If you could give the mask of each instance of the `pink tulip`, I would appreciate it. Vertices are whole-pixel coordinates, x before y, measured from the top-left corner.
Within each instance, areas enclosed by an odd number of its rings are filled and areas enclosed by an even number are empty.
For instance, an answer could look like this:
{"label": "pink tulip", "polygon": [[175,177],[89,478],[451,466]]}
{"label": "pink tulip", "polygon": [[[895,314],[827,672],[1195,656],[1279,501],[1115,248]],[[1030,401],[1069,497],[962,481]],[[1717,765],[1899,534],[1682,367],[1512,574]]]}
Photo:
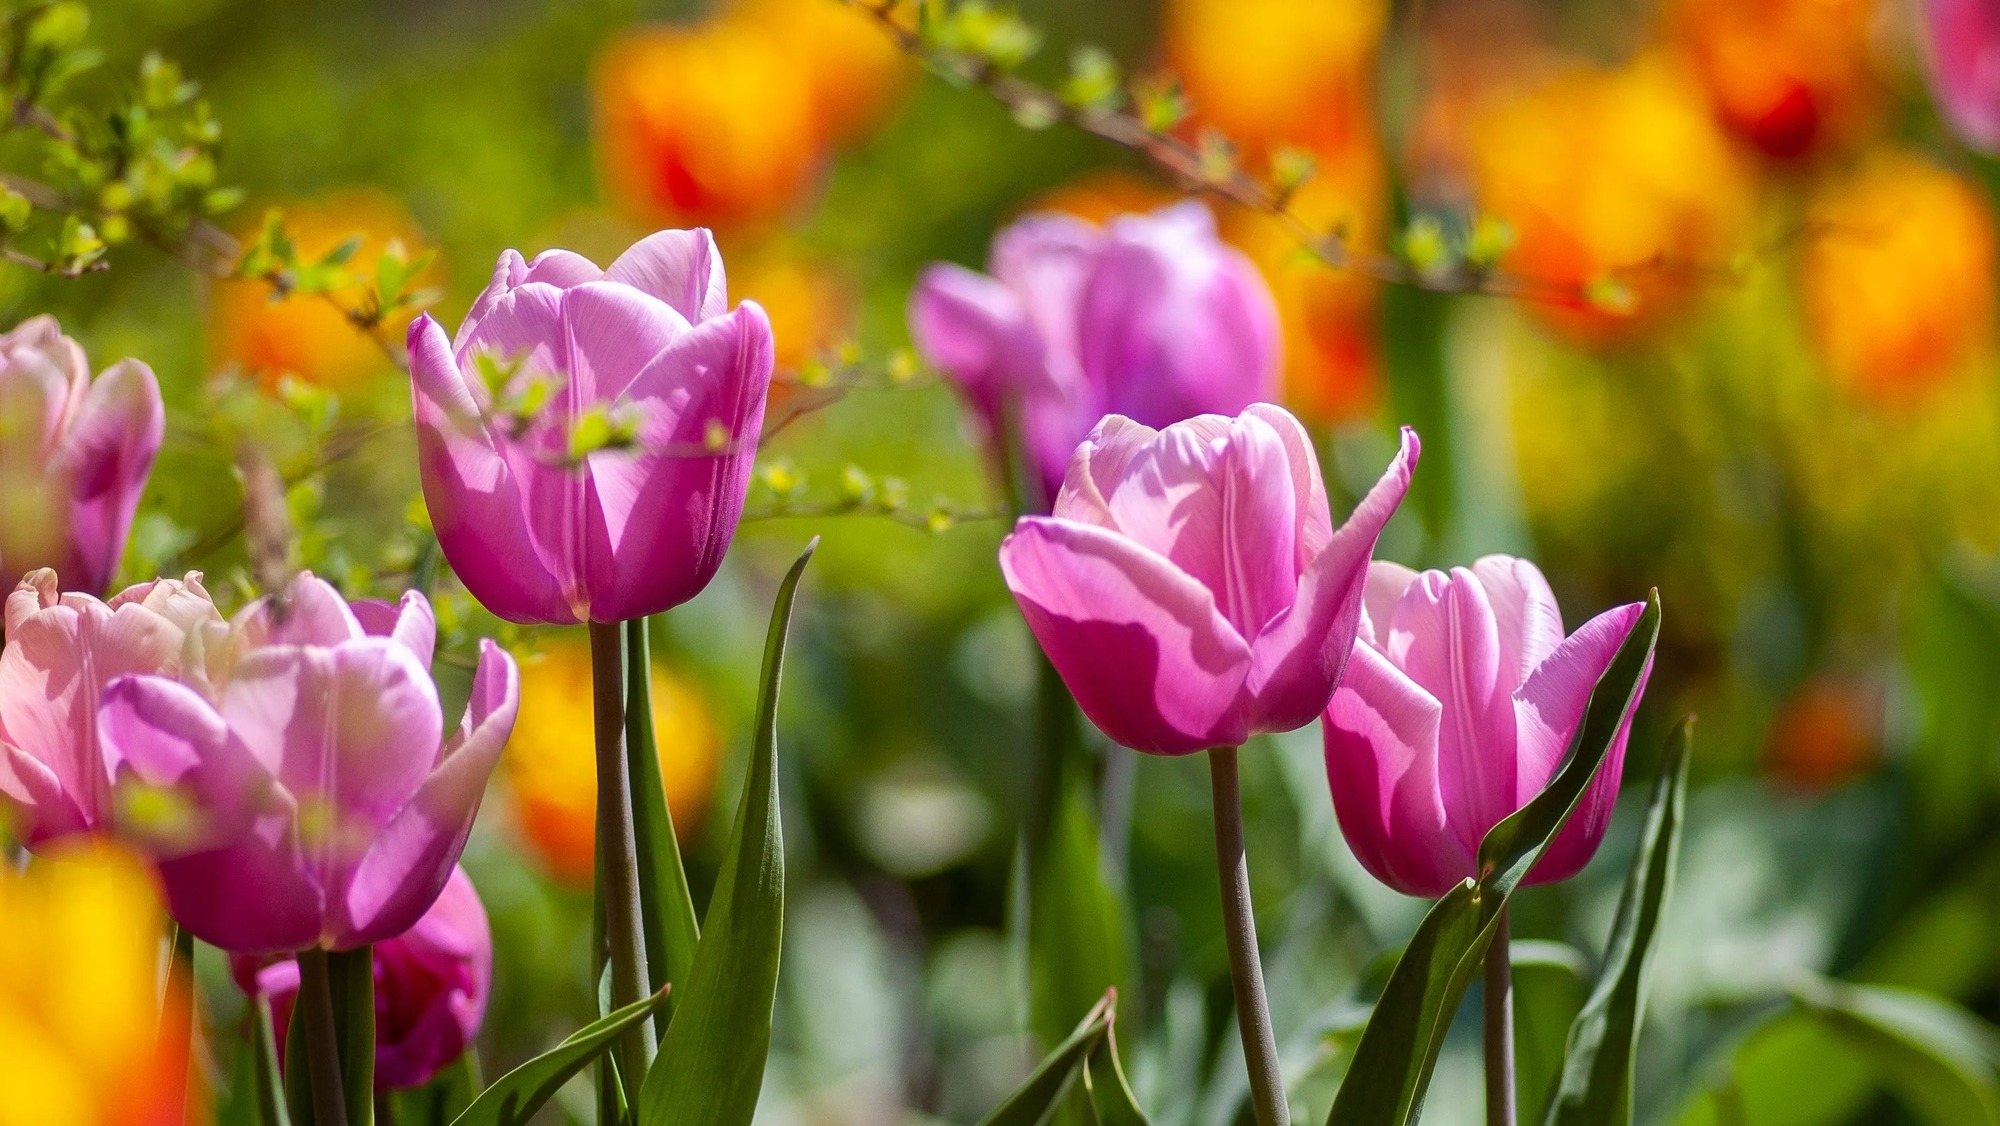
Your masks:
{"label": "pink tulip", "polygon": [[130,587],[106,603],[84,593],[58,593],[58,574],[43,568],[27,575],[5,602],[5,651],[0,653],[0,806],[11,805],[18,814],[20,832],[30,847],[73,834],[112,828],[116,813],[112,782],[99,746],[95,716],[105,687],[120,676],[150,673],[178,675],[188,634],[205,623],[221,621],[196,572],[182,581],[160,580]]}
{"label": "pink tulip", "polygon": [[51,567],[75,588],[95,594],[107,589],[126,543],[138,501],[163,439],[164,411],[156,378],[148,366],[132,358],[118,362],[92,380],[82,348],[62,333],[55,318],[38,315],[0,337],[0,585],[9,590],[29,571]]}
{"label": "pink tulip", "polygon": [[1102,416],[1115,412],[1157,428],[1205,413],[1235,414],[1277,392],[1279,331],[1273,300],[1260,274],[1245,256],[1218,239],[1207,206],[1190,200],[1146,215],[1122,215],[1104,229],[1059,212],[1028,215],[1000,233],[992,247],[988,276],[947,263],[928,267],[914,289],[908,314],[912,337],[927,360],[949,377],[995,435],[1004,410],[1017,410],[1031,469],[1047,495],[1033,504],[1040,511],[1062,482],[1072,451]]}
{"label": "pink tulip", "polygon": [[[490,992],[493,953],[487,914],[473,885],[462,869],[455,868],[438,899],[410,930],[377,943],[372,952],[376,1017],[375,1084],[378,1091],[421,1087],[462,1056],[478,1034]],[[262,994],[271,1001],[281,1060],[290,1016],[300,983],[299,967],[293,958],[270,959],[238,954],[231,958],[232,975],[246,994]]]}
{"label": "pink tulip", "polygon": [[1240,744],[1252,733],[1290,730],[1311,722],[1327,704],[1352,647],[1370,555],[1380,531],[1405,495],[1420,450],[1416,434],[1405,428],[1400,453],[1343,526],[1334,530],[1319,467],[1304,428],[1283,409],[1257,403],[1235,419],[1204,415],[1157,431],[1115,414],[1102,420],[1077,449],[1050,517],[1024,517],[999,548],[1001,569],[1034,634],[1086,715],[1113,740],[1139,750],[1171,755]]}
{"label": "pink tulip", "polygon": [[518,672],[511,657],[484,640],[462,725],[446,740],[439,696],[428,672],[436,632],[430,605],[413,591],[399,605],[346,601],[326,582],[305,573],[280,596],[251,603],[229,624],[196,631],[180,678],[128,675],[109,684],[98,713],[99,736],[117,788],[155,816],[126,830],[151,837],[173,916],[195,936],[224,949],[247,954],[280,953],[315,947],[344,951],[409,930],[438,897],[465,843],[489,776],[512,728],[518,703]]}
{"label": "pink tulip", "polygon": [[[765,312],[752,301],[728,311],[723,262],[707,230],[669,230],[642,239],[605,270],[568,251],[547,251],[528,263],[512,250],[502,255],[488,288],[475,302],[453,341],[428,315],[412,324],[408,339],[423,488],[442,551],[469,591],[494,613],[514,622],[610,622],[658,613],[695,596],[713,577],[737,527],[761,427],[773,361],[773,340]],[[622,445],[572,444],[583,418],[629,424],[634,441]],[[495,365],[519,364],[497,396],[480,365],[482,355]],[[539,406],[527,397],[538,383],[553,390]]]}
{"label": "pink tulip", "polygon": [[[1475,871],[1476,850],[1488,830],[1533,798],[1557,773],[1595,685],[1644,611],[1643,603],[1626,604],[1595,617],[1566,638],[1558,605],[1540,571],[1526,560],[1489,555],[1468,568],[1418,573],[1390,562],[1373,563],[1360,628],[1346,674],[1324,717],[1325,759],[1338,820],[1355,855],[1374,876],[1405,894],[1438,897]],[[1526,882],[1558,882],[1576,874],[1598,849],[1616,799],[1629,730],[1629,717],[1574,814]]]}
{"label": "pink tulip", "polygon": [[2000,3],[1995,0],[1926,0],[1925,6],[1930,42],[1930,77],[1945,118],[1967,143],[1986,152],[2000,151]]}

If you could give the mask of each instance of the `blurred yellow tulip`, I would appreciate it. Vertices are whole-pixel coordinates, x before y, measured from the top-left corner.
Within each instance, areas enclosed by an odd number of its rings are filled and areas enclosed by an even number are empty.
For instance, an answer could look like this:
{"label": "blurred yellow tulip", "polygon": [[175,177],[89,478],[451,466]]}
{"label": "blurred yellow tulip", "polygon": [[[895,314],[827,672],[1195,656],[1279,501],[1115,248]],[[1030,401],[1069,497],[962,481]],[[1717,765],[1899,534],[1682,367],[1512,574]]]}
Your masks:
{"label": "blurred yellow tulip", "polygon": [[1811,208],[1799,271],[1808,321],[1820,355],[1841,381],[1878,401],[1905,398],[1935,386],[1990,340],[1994,298],[1995,232],[1986,197],[1965,180],[1917,154],[1899,149],[1873,153],[1851,174],[1824,184]]}
{"label": "blurred yellow tulip", "polygon": [[1386,0],[1174,0],[1166,6],[1162,36],[1169,69],[1179,77],[1200,120],[1255,151],[1289,143],[1321,152],[1341,152],[1372,132],[1371,90],[1374,59],[1388,13]]}
{"label": "blurred yellow tulip", "polygon": [[[550,637],[540,652],[521,661],[520,711],[505,757],[504,773],[519,829],[551,875],[571,885],[589,887],[594,869],[596,791],[591,666],[588,646],[575,639]],[[685,838],[698,828],[707,811],[716,776],[719,735],[705,701],[693,685],[654,662],[651,679],[653,724],[665,794],[678,834]]]}
{"label": "blurred yellow tulip", "polygon": [[[158,1035],[163,1017],[157,979],[162,954],[163,918],[151,873],[137,858],[106,845],[86,845],[37,861],[23,874],[0,868],[0,1126],[181,1126],[189,1062],[184,1039]],[[169,995],[165,1019],[186,1025],[188,997]]]}
{"label": "blurred yellow tulip", "polygon": [[[296,244],[301,262],[314,262],[356,235],[363,240],[346,267],[360,282],[329,295],[293,294],[274,301],[271,286],[262,280],[220,281],[214,287],[209,332],[214,365],[231,365],[269,385],[287,375],[336,391],[394,370],[395,362],[382,346],[351,323],[343,311],[366,307],[377,260],[392,239],[413,256],[425,248],[422,233],[404,207],[390,196],[374,190],[350,190],[282,207],[285,229]],[[398,353],[412,314],[406,312],[383,322],[378,333]],[[441,284],[442,267],[434,261],[415,281],[424,286]],[[251,230],[238,233],[247,239],[257,234]]]}

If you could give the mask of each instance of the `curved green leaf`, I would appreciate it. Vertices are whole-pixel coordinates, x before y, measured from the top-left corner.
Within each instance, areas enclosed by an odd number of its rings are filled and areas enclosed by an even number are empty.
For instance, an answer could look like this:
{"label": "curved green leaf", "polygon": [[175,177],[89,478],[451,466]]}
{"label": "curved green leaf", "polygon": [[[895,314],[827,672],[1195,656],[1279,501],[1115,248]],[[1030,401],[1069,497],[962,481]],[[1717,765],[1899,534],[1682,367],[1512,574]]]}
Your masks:
{"label": "curved green leaf", "polygon": [[[639,876],[642,926],[647,947],[650,987],[656,992],[669,983],[686,983],[700,934],[695,909],[664,790],[652,716],[649,630],[646,618],[626,621],[626,743]],[[654,1017],[661,1034],[675,1004],[671,998],[667,1007]]]}
{"label": "curved green leaf", "polygon": [[1633,1084],[1637,1040],[1643,1015],[1648,957],[1666,899],[1672,886],[1685,807],[1688,765],[1691,755],[1693,716],[1678,725],[1653,793],[1637,851],[1625,883],[1607,947],[1605,963],[1594,991],[1571,1027],[1560,1084],[1546,1119],[1549,1126],[1628,1126],[1633,1117]]}
{"label": "curved green leaf", "polygon": [[1089,1012],[1073,1032],[1042,1060],[1030,1075],[993,1111],[981,1120],[980,1126],[1038,1126],[1047,1121],[1076,1082],[1090,1056],[1104,1044],[1109,1029],[1115,994],[1108,993]]}
{"label": "curved green leaf", "polygon": [[453,1122],[453,1126],[524,1126],[569,1079],[609,1049],[624,1032],[651,1016],[665,1001],[665,994],[657,994],[620,1009],[578,1030],[548,1052],[517,1067],[484,1091]]}
{"label": "curved green leaf", "polygon": [[1867,1056],[1909,1104],[1939,1126],[1995,1126],[2000,1123],[2000,1033],[1968,1011],[1940,997],[1917,990],[1814,979],[1795,988],[1794,997],[1804,1012]]}
{"label": "curved green leaf", "polygon": [[776,713],[786,639],[798,583],[818,542],[810,543],[779,586],[767,637],[753,755],[726,857],[682,995],[655,1062],[643,1081],[637,1116],[642,1126],[747,1126],[754,1114],[769,1050],[782,932],[785,870],[778,793]]}
{"label": "curved green leaf", "polygon": [[1480,879],[1467,879],[1432,906],[1395,967],[1364,1029],[1330,1114],[1329,1126],[1406,1126],[1418,1117],[1449,1024],[1495,935],[1506,902],[1571,816],[1636,704],[1658,637],[1661,611],[1656,590],[1649,597],[1647,606],[1593,690],[1559,773],[1538,795],[1487,833],[1478,852]]}

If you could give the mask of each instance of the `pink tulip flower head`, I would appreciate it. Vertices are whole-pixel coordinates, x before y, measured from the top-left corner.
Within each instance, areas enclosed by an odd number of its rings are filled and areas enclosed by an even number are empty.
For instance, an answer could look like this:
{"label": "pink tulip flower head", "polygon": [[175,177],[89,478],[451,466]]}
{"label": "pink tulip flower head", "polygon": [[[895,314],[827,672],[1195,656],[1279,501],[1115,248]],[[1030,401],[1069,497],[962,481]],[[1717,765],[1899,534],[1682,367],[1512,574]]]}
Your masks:
{"label": "pink tulip flower head", "polygon": [[106,603],[84,593],[58,593],[58,574],[43,568],[30,573],[7,598],[5,612],[6,646],[0,653],[0,807],[12,806],[20,835],[31,848],[73,834],[112,829],[117,814],[112,783],[98,740],[96,713],[106,686],[123,675],[154,673],[178,676],[189,632],[221,620],[196,572],[179,581],[159,580],[127,588]]}
{"label": "pink tulip flower head", "polygon": [[1291,730],[1311,722],[1327,704],[1353,643],[1369,559],[1380,531],[1406,493],[1420,448],[1414,431],[1403,430],[1401,451],[1344,525],[1334,529],[1318,464],[1304,428],[1284,410],[1258,403],[1236,418],[1205,415],[1156,431],[1117,414],[1104,418],[1077,449],[1050,517],[1024,517],[999,548],[1002,572],[1035,636],[1087,716],[1114,741],[1141,751],[1174,755],[1241,743],[1252,733]]}
{"label": "pink tulip flower head", "polygon": [[[1468,568],[1418,573],[1387,561],[1372,564],[1358,640],[1323,722],[1327,771],[1338,820],[1355,855],[1376,878],[1409,895],[1437,897],[1476,872],[1476,852],[1487,831],[1531,800],[1557,773],[1594,688],[1645,609],[1639,602],[1607,610],[1566,637],[1559,608],[1539,569],[1523,559],[1489,555]],[[1630,721],[1629,715],[1574,814],[1526,879],[1530,884],[1571,878],[1594,855],[1607,826],[1619,787]]]}
{"label": "pink tulip flower head", "polygon": [[201,940],[235,953],[266,954],[313,948],[347,950],[407,931],[436,900],[458,858],[518,709],[518,674],[513,660],[490,641],[483,641],[463,721],[447,739],[438,693],[429,673],[436,625],[426,599],[412,591],[396,606],[374,602],[347,603],[328,583],[303,573],[281,594],[246,606],[230,624],[196,632],[201,654],[185,662],[179,680],[157,675],[121,677],[107,688],[98,714],[99,736],[115,782],[157,816],[127,831],[150,836],[173,917]]}
{"label": "pink tulip flower head", "polygon": [[[408,931],[375,944],[372,952],[376,1016],[375,1085],[379,1091],[421,1087],[462,1056],[477,1036],[489,997],[492,975],[492,946],[487,914],[472,883],[463,870],[456,867],[435,903]],[[280,1060],[301,976],[295,958],[272,959],[240,954],[231,957],[232,975],[247,995],[263,994],[272,1004]]]}
{"label": "pink tulip flower head", "polygon": [[38,315],[0,337],[0,589],[11,590],[31,569],[52,568],[74,589],[100,594],[108,587],[126,543],[134,513],[163,438],[164,412],[157,380],[148,366],[132,358],[118,362],[92,380],[82,347],[62,333],[54,317]]}
{"label": "pink tulip flower head", "polygon": [[549,250],[529,262],[508,250],[452,340],[428,315],[413,322],[408,341],[424,495],[444,554],[471,593],[494,614],[519,623],[610,622],[659,613],[696,595],[714,575],[737,527],[760,432],[774,360],[769,319],[754,301],[728,309],[723,263],[708,230],[668,230],[646,237],[604,270],[570,251]]}
{"label": "pink tulip flower head", "polygon": [[2000,151],[2000,3],[1995,0],[1926,0],[1924,5],[1930,43],[1930,78],[1944,117],[1969,145],[1990,153]]}
{"label": "pink tulip flower head", "polygon": [[1279,328],[1272,296],[1252,262],[1217,237],[1211,214],[1202,202],[1188,201],[1148,214],[1122,215],[1103,228],[1061,213],[1032,213],[1001,232],[993,244],[987,275],[949,264],[934,264],[922,274],[912,294],[908,321],[918,349],[953,382],[993,435],[1000,435],[1003,412],[1017,411],[1032,476],[1047,492],[1032,504],[1040,512],[1062,484],[1071,453],[1099,418],[1114,412],[1158,428],[1204,413],[1234,414],[1275,394],[1280,367]]}

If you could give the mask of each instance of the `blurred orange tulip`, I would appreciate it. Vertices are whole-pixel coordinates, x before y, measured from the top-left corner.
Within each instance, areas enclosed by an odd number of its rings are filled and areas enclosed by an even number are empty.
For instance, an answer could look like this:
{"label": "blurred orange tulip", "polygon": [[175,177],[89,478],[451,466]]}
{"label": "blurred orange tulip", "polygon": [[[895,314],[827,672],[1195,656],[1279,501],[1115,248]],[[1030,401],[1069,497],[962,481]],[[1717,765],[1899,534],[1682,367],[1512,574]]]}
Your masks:
{"label": "blurred orange tulip", "polygon": [[[364,308],[369,287],[361,283],[330,295],[297,294],[273,301],[271,287],[261,280],[220,281],[214,286],[209,335],[215,365],[232,365],[270,385],[286,374],[329,389],[342,390],[394,369],[395,363],[380,344],[352,324],[342,310]],[[423,235],[401,203],[374,190],[353,190],[283,207],[285,229],[297,245],[301,261],[313,262],[357,235],[363,240],[346,268],[363,281],[373,278],[376,261],[392,239],[413,256],[424,247]],[[379,333],[398,352],[411,316],[406,314],[384,322]],[[435,262],[417,280],[425,286],[439,283],[443,268]]]}
{"label": "blurred orange tulip", "polygon": [[171,992],[164,1017],[156,983],[165,925],[151,874],[137,858],[108,846],[90,845],[36,862],[25,874],[0,867],[0,1062],[0,1126],[181,1126],[189,1064],[186,1040],[159,1034],[163,1018],[186,1027],[189,997]]}
{"label": "blurred orange tulip", "polygon": [[1879,760],[1880,694],[1867,685],[1844,677],[1824,675],[1807,680],[1785,702],[1772,726],[1766,752],[1766,766],[1772,776],[1794,788],[1813,793],[1828,791],[1864,773]]}
{"label": "blurred orange tulip", "polygon": [[855,303],[853,290],[842,275],[786,243],[769,241],[728,252],[730,300],[756,300],[770,317],[775,344],[775,368],[781,373],[796,373],[810,360],[823,359],[849,337],[852,328]]}
{"label": "blurred orange tulip", "polygon": [[1169,68],[1181,79],[1200,120],[1254,151],[1289,143],[1323,153],[1342,152],[1372,134],[1370,97],[1374,60],[1389,8],[1385,0],[1171,0],[1164,14],[1163,42]]}
{"label": "blurred orange tulip", "polygon": [[[1386,221],[1386,175],[1373,121],[1376,54],[1389,10],[1383,0],[1319,3],[1312,0],[1173,0],[1166,9],[1163,36],[1168,66],[1183,82],[1199,126],[1212,127],[1242,146],[1245,166],[1264,173],[1280,145],[1312,155],[1317,171],[1289,200],[1289,210],[1318,230],[1342,232],[1349,245],[1381,249]],[[1267,215],[1221,208],[1223,235],[1256,262],[1273,292],[1282,324],[1285,404],[1314,422],[1338,422],[1364,416],[1375,408],[1380,380],[1377,297],[1374,283],[1302,256],[1296,233]]]}
{"label": "blurred orange tulip", "polygon": [[1656,324],[1694,291],[1712,282],[1711,270],[1730,261],[1745,239],[1752,197],[1752,178],[1705,107],[1700,89],[1684,71],[1660,56],[1644,56],[1617,70],[1575,69],[1496,103],[1472,125],[1472,156],[1480,210],[1511,224],[1516,240],[1503,262],[1509,271],[1568,299],[1532,304],[1553,322],[1587,341],[1605,342]]}
{"label": "blurred orange tulip", "polygon": [[599,161],[607,192],[620,207],[644,222],[655,224],[757,224],[781,217],[812,183],[829,147],[875,120],[910,69],[893,44],[867,17],[823,0],[745,0],[702,23],[635,28],[605,47],[593,69],[592,92]]}
{"label": "blurred orange tulip", "polygon": [[1822,358],[1842,381],[1877,401],[1905,398],[1938,384],[1990,338],[1995,294],[1995,230],[1984,194],[1960,177],[1910,151],[1887,150],[1870,155],[1854,173],[1824,185],[1812,206],[1799,270],[1807,319]]}
{"label": "blurred orange tulip", "polygon": [[[516,819],[525,837],[551,875],[573,886],[589,887],[594,871],[596,796],[591,665],[588,646],[576,640],[548,638],[541,652],[521,661],[520,713],[506,751],[504,772]],[[656,661],[651,674],[653,725],[664,789],[677,834],[685,838],[697,829],[707,811],[717,769],[720,737],[703,698],[691,684],[671,673]]]}
{"label": "blurred orange tulip", "polygon": [[1881,115],[1887,89],[1876,72],[1870,41],[1879,12],[1875,0],[1683,0],[1669,17],[1678,39],[1688,51],[1720,117],[1737,133],[1771,157],[1794,158],[1852,141]]}

